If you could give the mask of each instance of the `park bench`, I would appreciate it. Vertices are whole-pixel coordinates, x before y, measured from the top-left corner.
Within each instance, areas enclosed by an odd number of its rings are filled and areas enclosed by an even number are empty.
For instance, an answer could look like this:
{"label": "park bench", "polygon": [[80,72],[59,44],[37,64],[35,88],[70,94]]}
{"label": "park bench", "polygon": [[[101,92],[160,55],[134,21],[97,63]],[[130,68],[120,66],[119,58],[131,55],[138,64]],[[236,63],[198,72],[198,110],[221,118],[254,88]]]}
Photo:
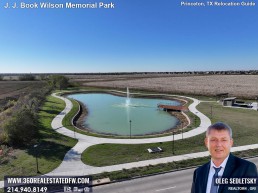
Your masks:
{"label": "park bench", "polygon": [[153,148],[149,148],[147,149],[149,153],[154,153],[163,152],[163,150],[159,147],[155,147]]}

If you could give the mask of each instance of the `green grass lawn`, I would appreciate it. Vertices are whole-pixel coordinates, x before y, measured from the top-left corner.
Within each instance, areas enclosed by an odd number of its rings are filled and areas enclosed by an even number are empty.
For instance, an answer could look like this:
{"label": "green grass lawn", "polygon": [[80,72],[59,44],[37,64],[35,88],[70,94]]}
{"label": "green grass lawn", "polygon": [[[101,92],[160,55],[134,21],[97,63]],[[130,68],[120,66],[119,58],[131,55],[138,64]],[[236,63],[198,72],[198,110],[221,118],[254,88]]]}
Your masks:
{"label": "green grass lawn", "polygon": [[[147,175],[151,174],[155,174],[164,172],[177,171],[175,170],[185,169],[189,167],[196,167],[203,164],[208,162],[210,159],[210,157],[201,157],[203,158],[198,158],[186,160],[172,162],[163,164],[151,165],[146,166],[142,167],[128,169],[124,169],[119,171],[109,172],[100,173],[100,174],[93,175],[93,179],[96,179],[109,178],[113,181],[114,180],[129,179],[133,177],[138,177]],[[249,155],[258,155],[258,149],[253,149],[255,150],[249,150],[242,152],[234,152],[233,154],[239,157],[245,157]]]}
{"label": "green grass lawn", "polygon": [[[49,95],[46,100],[39,113],[40,131],[39,146],[37,147],[39,167],[39,170],[41,174],[47,173],[59,166],[68,150],[76,144],[77,140],[61,135],[54,131],[51,127],[51,123],[54,117],[58,114],[64,109],[65,105],[64,101],[53,97]],[[18,175],[27,176],[32,176],[37,175],[36,170],[36,150],[33,146],[26,149],[15,149],[13,153],[16,159],[12,159],[7,163],[0,166],[0,180],[3,180],[4,176],[10,175],[15,176],[20,176]]]}
{"label": "green grass lawn", "polygon": [[[258,143],[258,127],[257,129],[258,121],[258,111],[247,109],[224,107],[221,105],[217,103],[201,103],[201,104],[202,105],[198,106],[198,109],[209,117],[213,123],[220,121],[227,123],[232,129],[233,132],[234,146],[238,146],[243,145]],[[212,109],[212,118],[211,115],[211,107]]]}
{"label": "green grass lawn", "polygon": [[79,133],[85,134],[85,132],[75,128],[72,124],[71,122],[72,118],[76,115],[79,109],[79,104],[73,99],[68,99],[72,102],[73,106],[71,110],[65,117],[62,122],[63,126],[64,126],[69,129],[73,131],[75,131]]}
{"label": "green grass lawn", "polygon": [[[172,142],[167,142],[163,143],[143,144],[132,145],[116,144],[103,144],[92,146],[85,150],[82,155],[82,161],[88,165],[99,166],[104,166],[125,163],[170,156],[172,155]],[[212,122],[222,121],[230,125],[233,130],[234,146],[244,145],[258,143],[258,137],[257,139],[258,132],[257,128],[258,122],[257,115],[258,117],[258,112],[253,110],[243,109],[236,109],[223,107],[219,104],[212,102],[213,103],[204,102],[197,106],[200,111],[209,116],[210,116],[210,109],[212,104],[213,117]],[[205,135],[203,134],[191,138],[178,141],[175,141],[175,155],[197,152],[207,150],[204,146],[204,139]],[[147,152],[147,148],[152,147],[157,147],[157,146],[161,147],[165,151],[157,154],[150,154]]]}

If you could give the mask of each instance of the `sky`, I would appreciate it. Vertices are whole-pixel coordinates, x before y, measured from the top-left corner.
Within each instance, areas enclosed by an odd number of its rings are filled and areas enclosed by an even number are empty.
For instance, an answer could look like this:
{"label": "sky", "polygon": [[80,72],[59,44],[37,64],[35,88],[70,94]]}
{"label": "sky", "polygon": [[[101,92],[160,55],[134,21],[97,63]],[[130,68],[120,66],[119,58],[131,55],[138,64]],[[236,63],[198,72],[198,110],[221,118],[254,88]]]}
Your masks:
{"label": "sky", "polygon": [[[211,6],[198,7],[188,6],[181,6],[181,1],[175,0],[113,0],[109,1],[65,0],[53,0],[49,1],[39,0],[0,0],[0,73],[73,73],[106,72],[157,72],[231,70],[258,70],[258,4],[254,6],[223,7]],[[76,3],[97,3],[101,2],[108,3],[113,2],[116,8],[110,9],[99,8],[95,9],[41,9],[3,8],[8,1],[11,5],[15,1],[19,6],[21,2],[32,3],[48,2],[61,3],[71,2]],[[190,0],[186,2],[196,2]],[[233,2],[243,2],[237,0]]]}

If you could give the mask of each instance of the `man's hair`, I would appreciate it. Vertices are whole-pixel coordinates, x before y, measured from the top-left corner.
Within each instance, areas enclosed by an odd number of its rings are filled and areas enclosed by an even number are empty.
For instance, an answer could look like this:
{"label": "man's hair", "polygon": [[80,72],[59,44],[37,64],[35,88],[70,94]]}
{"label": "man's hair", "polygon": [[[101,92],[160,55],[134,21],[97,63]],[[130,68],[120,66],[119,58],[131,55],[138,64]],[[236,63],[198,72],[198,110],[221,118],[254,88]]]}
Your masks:
{"label": "man's hair", "polygon": [[232,130],[227,124],[220,122],[218,122],[208,127],[206,133],[206,138],[211,130],[216,130],[220,131],[225,130],[229,132],[230,138],[232,138]]}

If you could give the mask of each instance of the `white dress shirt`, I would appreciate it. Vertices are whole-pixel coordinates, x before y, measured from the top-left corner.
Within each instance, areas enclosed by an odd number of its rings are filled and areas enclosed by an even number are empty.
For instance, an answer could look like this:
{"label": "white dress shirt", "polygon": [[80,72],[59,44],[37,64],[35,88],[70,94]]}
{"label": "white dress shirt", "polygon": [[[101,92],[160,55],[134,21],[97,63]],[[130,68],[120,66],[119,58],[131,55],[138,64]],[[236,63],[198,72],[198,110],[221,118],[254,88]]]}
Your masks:
{"label": "white dress shirt", "polygon": [[211,161],[210,166],[210,168],[208,178],[206,190],[206,193],[210,193],[211,185],[213,177],[213,176],[215,173],[215,169],[213,167],[217,168],[222,167],[218,174],[219,178],[220,177],[223,175],[227,161],[229,156],[222,162],[222,164],[221,165],[217,167],[217,165],[216,167],[211,159],[210,163]]}

